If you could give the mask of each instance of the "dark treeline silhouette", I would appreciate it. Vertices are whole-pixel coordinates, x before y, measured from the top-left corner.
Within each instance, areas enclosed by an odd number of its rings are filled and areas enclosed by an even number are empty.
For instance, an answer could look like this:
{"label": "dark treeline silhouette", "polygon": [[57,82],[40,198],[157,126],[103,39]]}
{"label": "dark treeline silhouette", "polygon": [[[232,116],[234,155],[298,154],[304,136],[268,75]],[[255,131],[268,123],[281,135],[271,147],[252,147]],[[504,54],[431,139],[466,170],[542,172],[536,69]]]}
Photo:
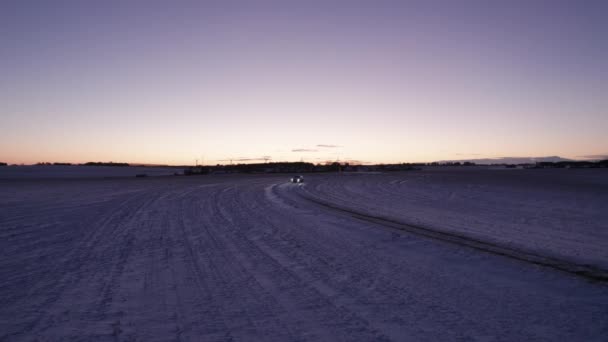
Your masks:
{"label": "dark treeline silhouette", "polygon": [[66,162],[39,162],[34,165],[41,166],[70,166],[75,165],[96,166],[117,166],[121,167],[130,166],[130,164],[126,163],[103,162],[89,162],[82,164],[74,164]]}
{"label": "dark treeline silhouette", "polygon": [[[467,161],[463,162],[442,162],[420,163],[374,164],[351,164],[347,162],[327,162],[323,164],[316,164],[305,162],[279,162],[223,165],[219,164],[212,166],[184,166],[180,167],[176,166],[171,166],[175,168],[184,168],[184,175],[196,175],[214,173],[296,173],[323,172],[379,172],[418,170],[422,167],[428,166],[441,167],[459,167],[476,166],[477,164]],[[608,168],[608,159],[597,161],[573,161],[541,162],[522,164],[509,164],[503,163],[484,165],[485,166],[497,166],[511,168],[543,169],[550,168]],[[34,165],[46,166],[50,165],[59,166],[84,165],[85,166],[108,166],[125,167],[132,166],[128,163],[104,162],[89,162],[82,164],[75,164],[64,162],[40,162]],[[4,162],[0,162],[0,166],[7,166],[8,164]]]}
{"label": "dark treeline silhouette", "polygon": [[131,166],[127,163],[123,163],[107,162],[88,162],[83,164],[83,165],[88,166],[109,166],[126,167]]}
{"label": "dark treeline silhouette", "polygon": [[[443,162],[421,163],[378,164],[372,165],[350,164],[346,162],[341,163],[337,162],[328,162],[324,164],[316,164],[304,162],[280,162],[224,165],[186,167],[184,170],[184,175],[218,174],[219,173],[299,173],[322,172],[381,172],[400,171],[419,170],[423,167],[427,166],[442,167],[465,167],[478,166],[472,162],[466,161],[464,162]],[[493,164],[493,166],[499,166],[509,168],[513,168],[517,167],[534,169],[545,168],[608,168],[608,160],[603,160],[594,162],[588,161],[539,162],[534,164]]]}
{"label": "dark treeline silhouette", "polygon": [[226,165],[218,164],[214,166],[200,166],[185,168],[184,175],[196,175],[214,173],[214,174],[221,173],[299,173],[322,172],[337,172],[346,171],[350,172],[359,171],[397,171],[412,170],[417,169],[411,164],[393,164],[371,165],[364,165],[334,162],[322,164],[316,164],[304,162],[273,162],[269,163],[259,163]]}
{"label": "dark treeline silhouette", "polygon": [[570,161],[548,162],[539,162],[534,165],[533,168],[604,168],[608,167],[608,159],[602,160],[594,162],[590,161]]}
{"label": "dark treeline silhouette", "polygon": [[301,162],[273,162],[271,163],[232,164],[226,165],[218,164],[214,166],[201,166],[186,168],[183,173],[186,175],[215,173],[279,173],[296,172],[300,173],[305,172],[318,172],[322,171],[318,167],[311,163]]}
{"label": "dark treeline silhouette", "polygon": [[62,166],[71,166],[72,164],[73,163],[59,162],[52,162],[54,163],[48,162],[39,162],[34,165],[41,166],[47,165]]}
{"label": "dark treeline silhouette", "polygon": [[[554,162],[548,161],[532,163],[524,163],[514,164],[506,163],[484,164],[480,165],[496,166],[500,166],[508,168],[516,168],[516,167],[533,169],[544,168],[603,168],[608,167],[608,160],[592,161],[575,161],[558,161]],[[477,164],[467,161],[465,162],[438,162],[418,164],[409,164],[416,166],[474,166]]]}
{"label": "dark treeline silhouette", "polygon": [[0,162],[0,166],[7,166],[8,164],[4,162]]}

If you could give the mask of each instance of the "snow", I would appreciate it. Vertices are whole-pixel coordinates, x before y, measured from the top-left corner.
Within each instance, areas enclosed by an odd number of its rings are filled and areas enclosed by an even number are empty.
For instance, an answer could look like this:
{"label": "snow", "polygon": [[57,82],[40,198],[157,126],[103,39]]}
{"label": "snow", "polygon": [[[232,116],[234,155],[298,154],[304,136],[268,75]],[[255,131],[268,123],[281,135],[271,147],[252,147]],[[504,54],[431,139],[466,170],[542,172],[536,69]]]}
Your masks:
{"label": "snow", "polygon": [[30,166],[4,166],[0,167],[0,179],[31,179],[54,178],[90,178],[113,177],[133,177],[139,174],[145,174],[149,176],[153,176],[172,175],[176,173],[182,173],[183,169],[172,167],[152,167],[130,166],[126,167],[110,166],[95,166],[73,165],[34,165]]}
{"label": "snow", "polygon": [[[480,171],[466,173],[427,171],[371,175],[307,175],[304,185],[289,184],[289,175],[225,175],[190,177],[0,180],[0,340],[27,341],[105,340],[110,341],[313,341],[566,340],[603,341],[608,334],[608,286],[575,275],[399,231],[332,211],[306,199],[309,195],[361,210],[422,222],[443,229],[457,229],[498,241],[512,240],[524,246],[605,264],[605,224],[605,173],[537,174]],[[537,203],[533,210],[525,206]]]}
{"label": "snow", "polygon": [[531,170],[505,170],[453,168],[449,169],[436,168],[417,172],[389,173],[363,177],[356,174],[345,174],[340,177],[330,176],[307,188],[308,193],[314,196],[348,208],[442,231],[453,232],[522,249],[608,269],[608,170],[602,169],[569,170],[565,169]]}

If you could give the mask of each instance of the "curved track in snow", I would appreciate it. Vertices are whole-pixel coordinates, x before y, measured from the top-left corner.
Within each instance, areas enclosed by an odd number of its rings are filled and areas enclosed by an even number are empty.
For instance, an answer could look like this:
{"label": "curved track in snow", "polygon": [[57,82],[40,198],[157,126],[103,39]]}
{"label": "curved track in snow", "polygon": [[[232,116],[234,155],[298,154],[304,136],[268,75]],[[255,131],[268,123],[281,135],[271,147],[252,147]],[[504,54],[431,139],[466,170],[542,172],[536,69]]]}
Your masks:
{"label": "curved track in snow", "polygon": [[457,168],[453,169],[439,168],[429,170],[366,175],[352,174],[320,176],[318,180],[308,185],[303,193],[309,198],[368,216],[384,218],[407,225],[437,232],[465,237],[516,250],[527,251],[570,263],[587,267],[590,274],[608,269],[608,173],[605,169],[587,170],[550,169],[546,170],[503,170]]}
{"label": "curved track in snow", "polygon": [[[560,272],[410,234],[396,233],[346,215],[336,215],[301,197],[302,187],[286,183],[286,176],[265,176],[259,175],[96,180],[4,181],[0,198],[0,341],[61,341],[78,340],[127,341],[397,341],[489,339],[500,340],[601,340],[608,332],[608,287]],[[329,180],[323,176],[306,177],[311,189]]]}
{"label": "curved track in snow", "polygon": [[299,189],[301,197],[307,200],[333,212],[335,214],[346,214],[358,219],[388,228],[411,233],[420,236],[479,250],[485,252],[555,269],[583,277],[591,280],[604,282],[608,281],[608,270],[591,265],[575,263],[577,262],[540,254],[522,249],[518,249],[490,241],[485,241],[481,239],[456,232],[400,222],[397,218],[384,217],[376,215],[331,202],[317,196],[303,188]]}

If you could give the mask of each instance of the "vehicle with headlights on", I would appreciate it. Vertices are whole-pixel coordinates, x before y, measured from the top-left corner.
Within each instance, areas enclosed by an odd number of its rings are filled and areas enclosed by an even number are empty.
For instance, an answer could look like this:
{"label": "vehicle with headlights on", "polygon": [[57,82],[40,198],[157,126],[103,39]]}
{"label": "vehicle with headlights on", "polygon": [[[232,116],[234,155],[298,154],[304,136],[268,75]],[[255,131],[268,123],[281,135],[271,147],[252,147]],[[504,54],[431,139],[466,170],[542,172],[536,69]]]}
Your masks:
{"label": "vehicle with headlights on", "polygon": [[293,183],[303,183],[304,181],[304,177],[300,175],[298,175],[290,178],[290,182]]}

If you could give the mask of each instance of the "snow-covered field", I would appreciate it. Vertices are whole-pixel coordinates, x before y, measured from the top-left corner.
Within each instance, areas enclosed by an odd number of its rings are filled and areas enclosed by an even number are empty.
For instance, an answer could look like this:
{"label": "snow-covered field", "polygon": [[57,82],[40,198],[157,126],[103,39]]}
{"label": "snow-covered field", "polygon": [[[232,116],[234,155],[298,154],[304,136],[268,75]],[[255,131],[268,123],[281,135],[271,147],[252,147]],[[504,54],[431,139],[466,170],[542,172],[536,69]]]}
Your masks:
{"label": "snow-covered field", "polygon": [[127,167],[105,166],[64,165],[33,165],[29,166],[4,166],[0,167],[0,179],[21,179],[25,178],[30,179],[57,178],[101,178],[124,177],[133,177],[139,174],[145,174],[149,176],[154,176],[171,175],[184,172],[181,168],[169,167],[145,167],[131,166]]}
{"label": "snow-covered field", "polygon": [[389,173],[371,175],[345,174],[341,177],[333,177],[311,184],[306,190],[310,195],[347,208],[441,231],[454,232],[475,238],[580,263],[593,265],[608,269],[608,169],[552,169],[534,170],[504,169],[431,168],[423,172]]}
{"label": "snow-covered field", "polygon": [[[455,232],[461,238],[557,258],[573,264],[591,264],[601,274],[608,264],[608,173],[604,170],[437,170],[361,175],[305,175],[305,185],[287,184],[288,175],[240,175],[96,179],[76,178],[0,180],[0,341],[67,341],[71,340],[126,341],[417,341],[478,340],[605,341],[608,334],[608,282],[444,240],[441,234]],[[425,236],[409,230],[407,224],[440,234]],[[384,223],[384,219],[402,223],[405,230]]]}

